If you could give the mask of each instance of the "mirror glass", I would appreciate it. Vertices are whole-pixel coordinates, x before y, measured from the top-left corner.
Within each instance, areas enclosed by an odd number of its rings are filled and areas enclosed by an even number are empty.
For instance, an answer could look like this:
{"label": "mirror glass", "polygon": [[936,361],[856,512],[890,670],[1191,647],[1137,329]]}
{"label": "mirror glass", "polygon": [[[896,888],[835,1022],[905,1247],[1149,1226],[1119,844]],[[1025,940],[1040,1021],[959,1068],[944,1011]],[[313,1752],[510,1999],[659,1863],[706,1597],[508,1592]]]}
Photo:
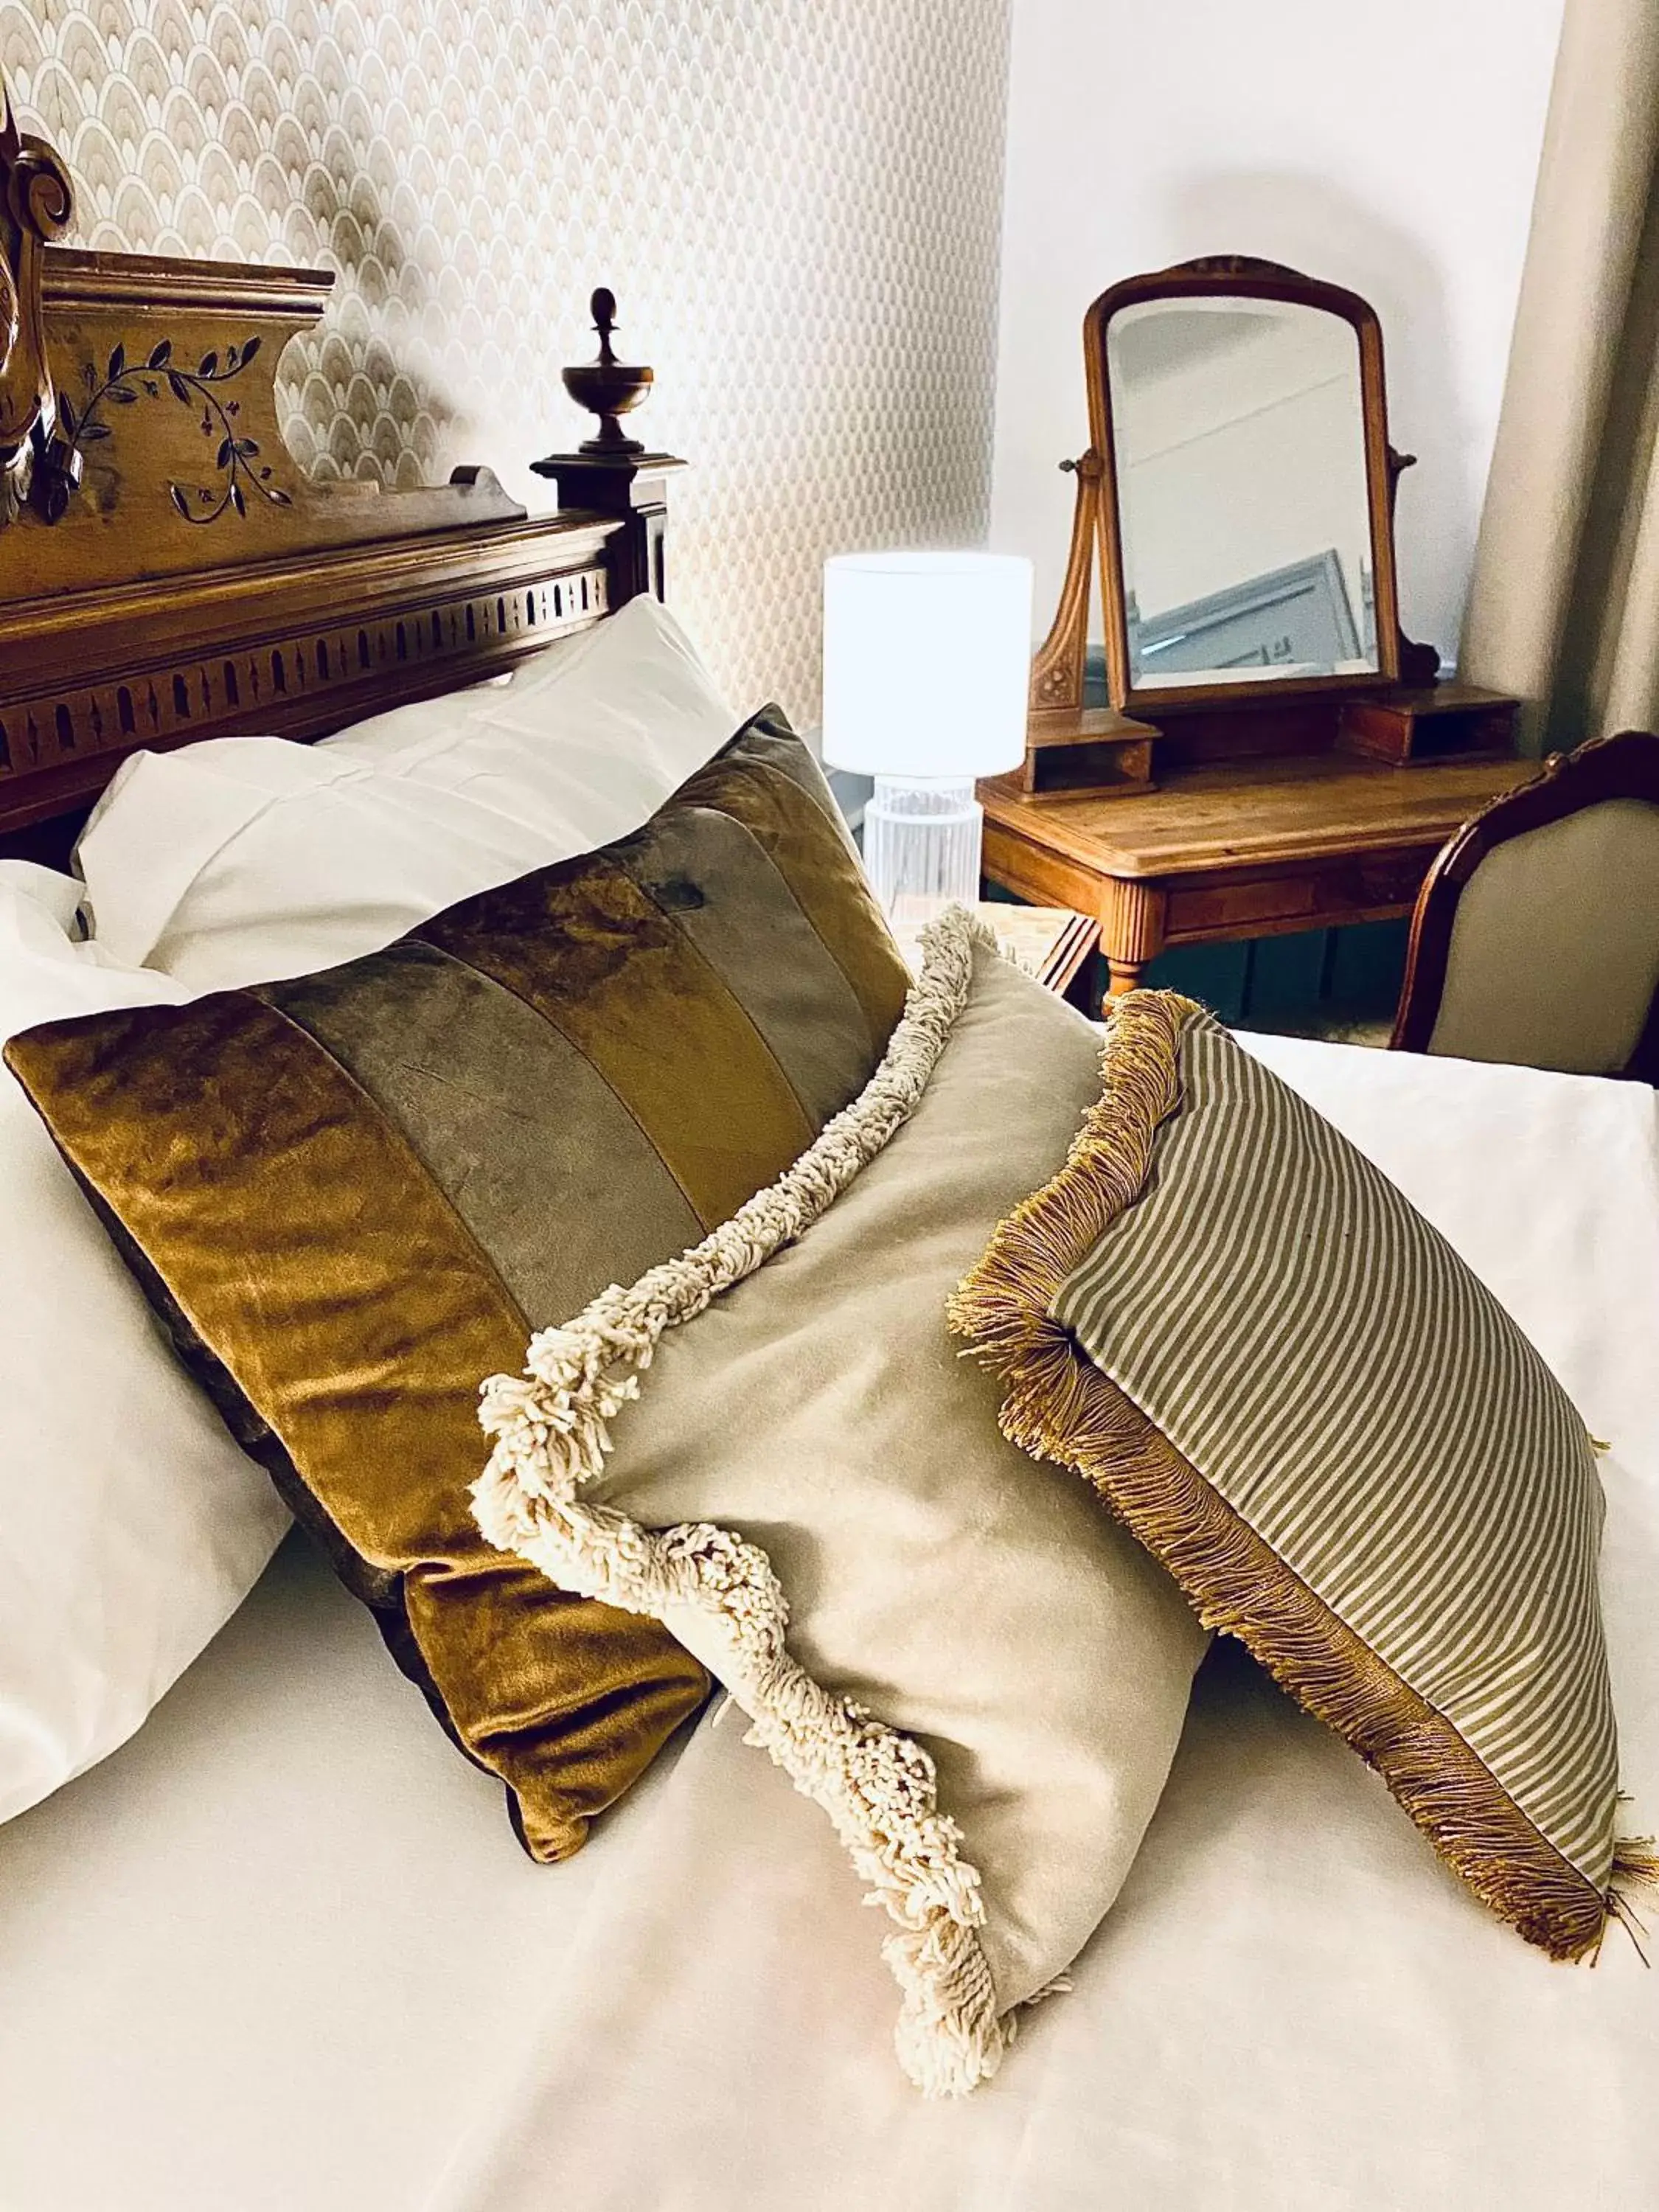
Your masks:
{"label": "mirror glass", "polygon": [[1121,308],[1107,325],[1107,349],[1132,687],[1139,690],[1198,684],[1371,674],[1378,666],[1358,334],[1343,317],[1299,303],[1241,296],[1152,299]]}

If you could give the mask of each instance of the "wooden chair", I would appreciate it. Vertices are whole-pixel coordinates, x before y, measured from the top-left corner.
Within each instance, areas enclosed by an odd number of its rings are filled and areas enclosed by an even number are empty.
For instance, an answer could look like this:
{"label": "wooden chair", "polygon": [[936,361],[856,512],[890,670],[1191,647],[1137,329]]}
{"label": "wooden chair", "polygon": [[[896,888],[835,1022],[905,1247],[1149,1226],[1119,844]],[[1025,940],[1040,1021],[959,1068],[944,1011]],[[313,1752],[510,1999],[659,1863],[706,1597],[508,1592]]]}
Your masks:
{"label": "wooden chair", "polygon": [[1421,888],[1413,917],[1406,974],[1392,1040],[1393,1048],[1659,1081],[1659,734],[1628,731],[1547,760],[1539,776],[1476,813],[1443,848]]}

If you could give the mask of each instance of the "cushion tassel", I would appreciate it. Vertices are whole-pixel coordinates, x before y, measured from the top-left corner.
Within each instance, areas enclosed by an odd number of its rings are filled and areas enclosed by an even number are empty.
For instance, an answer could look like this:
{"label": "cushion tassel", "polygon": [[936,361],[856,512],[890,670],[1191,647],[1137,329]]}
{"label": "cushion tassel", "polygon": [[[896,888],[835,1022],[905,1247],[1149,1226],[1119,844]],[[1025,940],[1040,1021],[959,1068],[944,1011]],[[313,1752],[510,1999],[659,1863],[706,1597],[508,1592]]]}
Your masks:
{"label": "cushion tassel", "polygon": [[1607,1917],[1622,1926],[1644,1966],[1651,1963],[1644,1940],[1649,1934],[1648,1925],[1632,1901],[1632,1891],[1640,1894],[1659,1888],[1659,1850],[1652,1836],[1621,1837],[1615,1839],[1611,1879],[1606,1894]]}

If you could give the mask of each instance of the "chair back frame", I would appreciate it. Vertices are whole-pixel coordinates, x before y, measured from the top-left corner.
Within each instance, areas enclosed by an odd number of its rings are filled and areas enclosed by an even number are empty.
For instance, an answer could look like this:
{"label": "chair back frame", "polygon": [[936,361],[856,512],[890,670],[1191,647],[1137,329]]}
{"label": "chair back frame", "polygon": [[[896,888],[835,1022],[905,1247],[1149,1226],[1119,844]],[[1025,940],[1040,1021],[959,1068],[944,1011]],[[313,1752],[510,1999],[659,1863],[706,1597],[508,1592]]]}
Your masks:
{"label": "chair back frame", "polygon": [[[1404,981],[1390,1045],[1393,1049],[1427,1053],[1440,1011],[1459,902],[1464,888],[1492,851],[1513,839],[1609,800],[1632,798],[1659,805],[1659,733],[1628,730],[1547,758],[1537,778],[1494,800],[1465,823],[1443,848],[1422,884],[1413,918]],[[1659,1083],[1659,999],[1657,994],[1631,1060],[1618,1074]]]}

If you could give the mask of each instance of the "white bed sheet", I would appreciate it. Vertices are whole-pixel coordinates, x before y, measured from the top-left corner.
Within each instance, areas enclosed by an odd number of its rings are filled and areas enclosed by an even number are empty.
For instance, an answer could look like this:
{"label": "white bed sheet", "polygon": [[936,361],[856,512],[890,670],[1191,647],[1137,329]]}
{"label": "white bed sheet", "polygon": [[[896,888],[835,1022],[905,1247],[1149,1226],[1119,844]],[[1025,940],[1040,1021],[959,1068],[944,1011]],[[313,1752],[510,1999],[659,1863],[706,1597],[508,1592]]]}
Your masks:
{"label": "white bed sheet", "polygon": [[[416,2212],[477,2115],[493,2107],[503,2051],[516,2057],[623,1827],[606,1829],[564,1867],[534,1866],[513,1838],[500,1784],[457,1754],[386,1651],[372,1621],[297,1531],[286,1540],[252,1596],[133,1739],[91,1771],[0,1830],[0,2212]],[[661,1761],[635,1796],[641,1819],[668,1769]]]}
{"label": "white bed sheet", "polygon": [[[738,1717],[701,1728],[656,1803],[603,1872],[538,2041],[439,2199],[444,2212],[539,2212],[557,2201],[598,2212],[1650,2212],[1659,2204],[1659,1980],[1615,1935],[1595,1970],[1555,1966],[1491,1918],[1457,1886],[1362,1764],[1227,1645],[1206,1667],[1168,1793],[1120,1903],[1074,1970],[1075,1989],[1033,2014],[998,2079],[962,2106],[921,2106],[887,2050],[894,2006],[871,1914],[860,1908],[820,1817],[743,1740]],[[1534,1334],[1610,1451],[1604,1591],[1627,1779],[1644,1826],[1659,1817],[1659,1178],[1654,1095],[1636,1087],[1279,1040],[1249,1042],[1396,1176]]]}
{"label": "white bed sheet", "polygon": [[[533,1869],[509,1839],[496,1786],[459,1760],[319,1562],[291,1543],[248,1605],[131,1745],[0,1835],[0,2208],[8,2212],[1645,2212],[1659,2203],[1659,1982],[1615,1936],[1595,1972],[1551,1966],[1468,1899],[1360,1764],[1229,1650],[1206,1667],[1170,1786],[1122,1899],[1077,1967],[1075,1990],[1031,2015],[999,2080],[962,2106],[926,2106],[899,2075],[888,2044],[895,2005],[875,1927],[822,1820],[743,1739],[738,1717],[706,1720],[566,1868]],[[1659,1158],[1654,1094],[1632,1086],[1262,1039],[1262,1054],[1370,1152],[1446,1231],[1538,1341],[1610,1452],[1604,1593],[1632,1819],[1659,1823]]]}

